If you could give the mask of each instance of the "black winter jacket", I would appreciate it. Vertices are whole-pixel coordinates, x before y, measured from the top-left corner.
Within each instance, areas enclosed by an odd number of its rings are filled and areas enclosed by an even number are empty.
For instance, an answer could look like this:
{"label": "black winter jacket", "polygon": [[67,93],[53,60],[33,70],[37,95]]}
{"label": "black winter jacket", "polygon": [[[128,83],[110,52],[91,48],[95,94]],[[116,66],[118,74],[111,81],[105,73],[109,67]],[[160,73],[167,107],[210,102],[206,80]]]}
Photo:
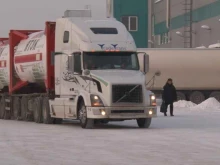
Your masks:
{"label": "black winter jacket", "polygon": [[163,87],[163,91],[162,98],[165,102],[166,103],[170,104],[171,103],[172,103],[177,100],[177,96],[176,89],[173,84],[168,84],[168,83]]}

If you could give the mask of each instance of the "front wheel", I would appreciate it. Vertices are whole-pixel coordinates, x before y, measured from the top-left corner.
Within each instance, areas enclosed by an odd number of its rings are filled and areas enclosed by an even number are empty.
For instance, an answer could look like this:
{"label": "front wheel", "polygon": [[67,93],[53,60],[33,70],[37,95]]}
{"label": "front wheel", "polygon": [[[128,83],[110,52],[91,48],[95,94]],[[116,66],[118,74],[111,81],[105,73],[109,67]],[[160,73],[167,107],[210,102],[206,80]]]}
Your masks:
{"label": "front wheel", "polygon": [[92,119],[88,119],[87,116],[86,105],[85,107],[84,101],[82,101],[80,106],[79,109],[79,114],[78,112],[79,116],[80,122],[82,128],[91,129],[93,128],[94,124],[94,120]]}
{"label": "front wheel", "polygon": [[137,123],[139,127],[140,128],[149,128],[149,127],[151,123],[152,118],[140,118],[142,119],[137,119]]}

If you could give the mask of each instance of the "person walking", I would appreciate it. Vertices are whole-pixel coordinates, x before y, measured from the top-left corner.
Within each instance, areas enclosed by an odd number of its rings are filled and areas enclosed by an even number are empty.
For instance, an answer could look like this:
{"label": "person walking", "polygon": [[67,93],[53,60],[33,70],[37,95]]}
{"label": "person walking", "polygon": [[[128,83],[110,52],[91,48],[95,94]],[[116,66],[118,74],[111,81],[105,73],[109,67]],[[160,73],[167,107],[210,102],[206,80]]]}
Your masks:
{"label": "person walking", "polygon": [[164,104],[165,102],[165,107],[166,107],[163,113],[164,113],[164,116],[167,116],[167,110],[169,104],[170,106],[170,115],[173,116],[174,116],[173,113],[173,104],[176,100],[177,102],[177,95],[175,85],[174,87],[173,82],[171,78],[170,77],[167,81],[167,82],[163,88],[163,92],[162,97]]}

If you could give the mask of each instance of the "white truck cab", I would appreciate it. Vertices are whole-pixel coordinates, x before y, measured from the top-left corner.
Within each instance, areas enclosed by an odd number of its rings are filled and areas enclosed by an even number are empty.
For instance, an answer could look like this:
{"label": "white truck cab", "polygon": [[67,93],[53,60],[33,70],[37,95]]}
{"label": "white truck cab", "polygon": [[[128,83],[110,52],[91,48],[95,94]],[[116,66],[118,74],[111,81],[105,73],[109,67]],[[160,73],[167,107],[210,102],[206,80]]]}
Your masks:
{"label": "white truck cab", "polygon": [[[79,119],[81,124],[82,128],[92,128],[94,123],[101,122],[106,123],[110,121],[119,121],[136,119],[139,127],[144,128],[148,128],[151,122],[151,118],[157,115],[156,99],[154,95],[147,93],[145,76],[148,71],[149,65],[149,57],[144,53],[138,54],[136,46],[133,38],[122,23],[113,18],[105,18],[101,20],[93,19],[89,17],[80,18],[69,15],[66,15],[62,18],[57,19],[56,24],[54,61],[55,59],[55,98],[49,100],[50,108],[50,113],[52,118],[72,119]],[[142,59],[141,64],[138,59]]]}

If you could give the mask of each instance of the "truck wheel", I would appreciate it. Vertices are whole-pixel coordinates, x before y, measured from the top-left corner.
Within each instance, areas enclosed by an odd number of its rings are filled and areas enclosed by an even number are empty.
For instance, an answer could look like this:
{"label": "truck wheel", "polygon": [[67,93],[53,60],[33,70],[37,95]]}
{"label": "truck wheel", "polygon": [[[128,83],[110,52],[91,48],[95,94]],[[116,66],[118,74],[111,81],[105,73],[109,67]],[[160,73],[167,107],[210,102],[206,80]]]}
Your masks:
{"label": "truck wheel", "polygon": [[[9,104],[7,104],[8,102],[5,101],[7,100],[5,99],[10,100],[10,97],[4,97],[4,101],[3,99],[4,103],[4,110],[5,108],[4,117],[5,120],[10,120],[11,118],[11,107],[10,104],[11,106],[10,101],[9,102]],[[7,108],[9,106],[10,110],[6,110],[6,106]]]}
{"label": "truck wheel", "polygon": [[101,120],[101,123],[104,124],[108,124],[110,122],[107,120]]}
{"label": "truck wheel", "polygon": [[205,97],[203,93],[199,91],[196,91],[190,94],[190,98],[189,98],[191,102],[196,103],[194,104],[199,104],[205,100]]}
{"label": "truck wheel", "polygon": [[53,123],[56,124],[62,124],[63,119],[58,118],[54,118],[54,119]]}
{"label": "truck wheel", "polygon": [[5,98],[3,97],[1,97],[0,106],[0,119],[3,119],[5,114]]}
{"label": "truck wheel", "polygon": [[43,100],[42,108],[43,118],[43,123],[46,124],[53,124],[54,119],[52,118],[50,114],[49,99],[48,97],[44,97]]}
{"label": "truck wheel", "polygon": [[86,107],[84,101],[82,101],[79,108],[79,113],[78,113],[80,121],[81,127],[84,128],[88,129],[92,129],[94,125],[94,121],[93,119],[89,119],[87,118],[87,114]]}
{"label": "truck wheel", "polygon": [[181,92],[177,92],[177,98],[178,102],[180,100],[186,100],[186,98],[185,94]]}
{"label": "truck wheel", "polygon": [[4,117],[5,120],[10,120],[11,118],[11,111],[9,110],[5,110]]}
{"label": "truck wheel", "polygon": [[13,102],[13,118],[14,120],[18,120],[21,113],[21,105],[20,98],[18,97],[14,97]]}
{"label": "truck wheel", "polygon": [[21,100],[21,116],[22,120],[27,121],[28,121],[28,118],[27,114],[28,110],[28,98],[25,96],[23,96]]}
{"label": "truck wheel", "polygon": [[216,91],[215,91],[211,93],[210,96],[211,97],[213,97],[220,102],[220,92]]}
{"label": "truck wheel", "polygon": [[42,115],[42,97],[39,97],[35,98],[34,106],[33,110],[34,120],[36,123],[42,123],[43,122]]}
{"label": "truck wheel", "polygon": [[152,118],[140,118],[142,119],[137,119],[137,123],[139,127],[140,128],[149,128],[149,127],[151,123]]}

